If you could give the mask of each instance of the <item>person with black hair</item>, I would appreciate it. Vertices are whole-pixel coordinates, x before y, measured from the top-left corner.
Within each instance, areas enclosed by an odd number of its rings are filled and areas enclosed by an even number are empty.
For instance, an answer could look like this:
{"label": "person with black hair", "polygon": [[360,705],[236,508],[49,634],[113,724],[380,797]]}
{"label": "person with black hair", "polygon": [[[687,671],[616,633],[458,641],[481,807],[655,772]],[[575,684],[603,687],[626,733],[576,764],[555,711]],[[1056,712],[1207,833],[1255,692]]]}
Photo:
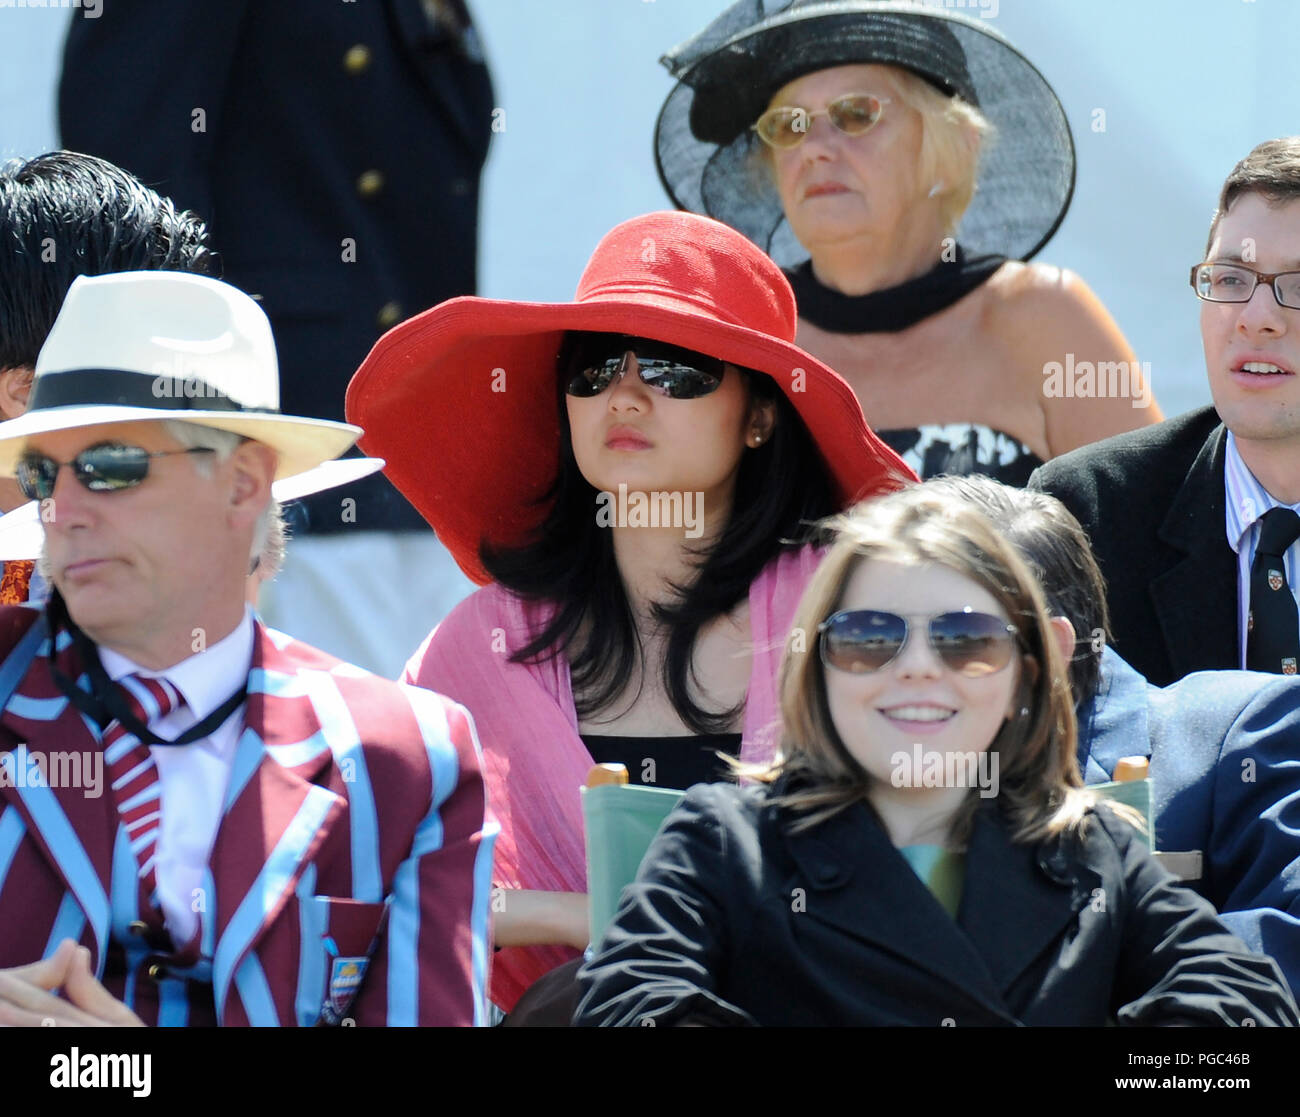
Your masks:
{"label": "person with black hair", "polygon": [[[205,224],[112,163],[76,152],[57,151],[0,166],[0,421],[16,418],[25,412],[39,352],[56,320],[73,279],[122,271],[161,270],[216,276],[218,259],[208,246]],[[0,587],[0,603],[11,604],[42,596],[43,580],[29,559],[7,561]],[[26,502],[13,478],[0,478],[0,512],[9,512]]]}
{"label": "person with black hair", "polygon": [[502,828],[496,859],[494,1002],[509,1011],[531,982],[572,956],[586,941],[585,863],[578,789],[593,761],[621,761],[638,781],[680,788],[721,775],[716,750],[758,763],[771,756],[777,719],[776,671],[795,603],[820,558],[809,539],[811,522],[913,476],[865,424],[847,383],[793,344],[796,304],[781,271],[753,245],[723,224],[693,215],[660,213],[629,220],[609,233],[594,252],[572,304],[549,305],[462,298],[442,304],[389,334],[373,351],[349,388],[348,415],[367,429],[365,449],[387,459],[390,478],[426,517],[480,589],[438,626],[408,665],[406,679],[459,698],[480,725],[491,803]]}

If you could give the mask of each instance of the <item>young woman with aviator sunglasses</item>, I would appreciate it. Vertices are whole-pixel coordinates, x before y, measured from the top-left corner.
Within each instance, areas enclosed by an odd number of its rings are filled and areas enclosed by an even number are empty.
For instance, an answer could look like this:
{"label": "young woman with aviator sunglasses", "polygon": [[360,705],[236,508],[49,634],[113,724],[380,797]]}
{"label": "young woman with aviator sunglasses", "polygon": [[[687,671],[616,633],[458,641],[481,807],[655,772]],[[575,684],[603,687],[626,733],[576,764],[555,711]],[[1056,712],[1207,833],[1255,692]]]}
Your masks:
{"label": "young woman with aviator sunglasses", "polygon": [[509,1010],[525,988],[587,944],[585,854],[578,789],[593,762],[622,761],[634,781],[679,788],[722,775],[718,750],[754,763],[770,759],[775,745],[777,666],[795,604],[820,555],[808,542],[812,523],[865,494],[891,489],[911,474],[868,430],[846,383],[794,345],[795,307],[788,285],[773,263],[734,230],[692,214],[653,214],[624,223],[601,240],[571,304],[547,305],[460,298],[432,310],[383,338],[349,389],[349,414],[366,429],[365,447],[387,459],[389,476],[428,519],[468,574],[487,585],[445,619],[408,665],[407,679],[461,701],[474,717],[484,752],[489,799],[502,828],[496,847],[493,1000]]}
{"label": "young woman with aviator sunglasses", "polygon": [[774,764],[748,768],[756,786],[699,785],[666,822],[597,951],[581,972],[580,1024],[942,1025],[1293,1024],[1300,1018],[1276,965],[1234,937],[1204,901],[1158,868],[1129,819],[1096,802],[1077,772],[1075,726],[1063,652],[1071,637],[1051,620],[1028,568],[977,511],[922,484],[851,512],[800,604],[782,674],[783,744]]}

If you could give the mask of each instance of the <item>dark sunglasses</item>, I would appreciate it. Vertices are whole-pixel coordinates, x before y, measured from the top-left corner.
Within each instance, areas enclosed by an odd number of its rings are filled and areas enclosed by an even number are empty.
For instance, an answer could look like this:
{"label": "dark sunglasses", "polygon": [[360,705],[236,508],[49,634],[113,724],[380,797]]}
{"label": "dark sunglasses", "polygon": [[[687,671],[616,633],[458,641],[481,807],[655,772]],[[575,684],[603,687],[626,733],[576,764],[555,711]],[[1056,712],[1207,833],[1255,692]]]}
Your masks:
{"label": "dark sunglasses", "polygon": [[632,354],[641,380],[649,388],[671,399],[693,399],[708,395],[720,386],[725,370],[724,362],[671,344],[629,336],[593,335],[580,338],[571,345],[564,364],[566,393],[577,398],[591,398],[602,393],[627,370],[628,353]]}
{"label": "dark sunglasses", "polygon": [[24,495],[31,500],[45,500],[52,496],[59,471],[66,464],[80,483],[92,492],[107,492],[132,488],[142,483],[148,475],[150,459],[175,455],[216,452],[212,447],[197,447],[170,451],[150,452],[141,447],[109,442],[97,444],[82,451],[70,462],[61,462],[34,452],[25,453],[17,464],[17,481]]}
{"label": "dark sunglasses", "polygon": [[[900,655],[908,640],[910,631],[908,619],[894,613],[872,610],[850,610],[836,613],[819,625],[820,651],[823,664],[845,672],[859,674],[875,672],[885,668]],[[969,679],[996,673],[1006,668],[1013,658],[1018,628],[999,617],[984,613],[965,610],[928,617],[927,632],[929,645],[948,669]]]}

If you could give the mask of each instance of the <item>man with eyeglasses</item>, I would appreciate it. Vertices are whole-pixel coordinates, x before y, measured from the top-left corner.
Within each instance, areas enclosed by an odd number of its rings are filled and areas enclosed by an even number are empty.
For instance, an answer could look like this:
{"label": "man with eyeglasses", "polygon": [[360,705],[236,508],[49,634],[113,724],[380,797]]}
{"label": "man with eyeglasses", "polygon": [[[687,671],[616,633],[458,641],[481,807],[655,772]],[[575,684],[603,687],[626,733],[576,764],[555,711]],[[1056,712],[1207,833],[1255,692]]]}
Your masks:
{"label": "man with eyeglasses", "polygon": [[1300,494],[1300,136],[1261,143],[1235,167],[1223,185],[1204,260],[1192,269],[1191,284],[1201,303],[1201,328],[1213,406],[1061,456],[1037,470],[1028,483],[1062,499],[1090,535],[1106,582],[1116,650],[1151,682],[1161,687],[1198,670],[1240,668],[1295,675],[1300,657],[1300,621],[1296,605]]}
{"label": "man with eyeglasses", "polygon": [[212,278],[163,272],[136,272],[76,279],[38,357],[26,414],[0,425],[0,471],[15,474],[26,497],[47,503],[44,558],[54,590],[47,605],[0,608],[0,1024],[319,1025],[469,1024],[484,1022],[488,885],[495,825],[486,821],[479,748],[467,712],[437,694],[383,680],[263,626],[245,603],[246,576],[274,518],[273,482],[318,468],[352,446],[357,427],[281,413],[271,326],[253,299]]}

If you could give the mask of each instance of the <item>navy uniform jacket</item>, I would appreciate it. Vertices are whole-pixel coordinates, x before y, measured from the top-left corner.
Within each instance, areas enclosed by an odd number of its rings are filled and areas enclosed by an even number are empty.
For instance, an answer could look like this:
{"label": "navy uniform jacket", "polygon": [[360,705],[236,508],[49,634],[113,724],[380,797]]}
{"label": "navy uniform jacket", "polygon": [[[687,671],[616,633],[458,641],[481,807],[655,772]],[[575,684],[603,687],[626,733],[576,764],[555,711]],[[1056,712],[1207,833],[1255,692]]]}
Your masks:
{"label": "navy uniform jacket", "polygon": [[[343,421],[346,384],[382,331],[443,299],[475,292],[479,179],[493,124],[493,90],[473,32],[458,37],[433,25],[421,0],[370,0],[308,4],[276,0],[177,3],[173,0],[113,0],[97,18],[71,21],[58,100],[63,145],[110,159],[207,221],[228,282],[260,298],[274,329],[281,370],[282,411]],[[424,528],[424,521],[379,476],[307,501],[311,530]],[[339,515],[345,496],[356,497],[354,522]],[[448,2],[467,24],[463,0]]]}
{"label": "navy uniform jacket", "polygon": [[789,834],[790,815],[769,805],[770,788],[697,785],[665,823],[593,959],[579,973],[584,992],[576,1024],[664,1024],[686,1019],[717,1024],[810,1025],[1101,1025],[1115,1015],[1121,1024],[1297,1024],[1300,1017],[1274,961],[1251,952],[1223,926],[1206,901],[1173,880],[1147,853],[1134,829],[1104,809],[1093,816],[1081,843],[1066,837],[1033,846],[1012,844],[993,799],[978,812],[967,852],[963,891],[956,921],[949,917],[862,802],[802,834]]}
{"label": "navy uniform jacket", "polygon": [[1080,765],[1089,783],[1107,780],[1120,757],[1149,756],[1157,850],[1201,850],[1204,874],[1195,887],[1218,909],[1224,922],[1250,946],[1277,959],[1295,994],[1300,992],[1300,679],[1256,672],[1224,671],[1196,673],[1164,688],[1153,687],[1109,648],[1103,653],[1101,685],[1095,698],[1080,709]]}

